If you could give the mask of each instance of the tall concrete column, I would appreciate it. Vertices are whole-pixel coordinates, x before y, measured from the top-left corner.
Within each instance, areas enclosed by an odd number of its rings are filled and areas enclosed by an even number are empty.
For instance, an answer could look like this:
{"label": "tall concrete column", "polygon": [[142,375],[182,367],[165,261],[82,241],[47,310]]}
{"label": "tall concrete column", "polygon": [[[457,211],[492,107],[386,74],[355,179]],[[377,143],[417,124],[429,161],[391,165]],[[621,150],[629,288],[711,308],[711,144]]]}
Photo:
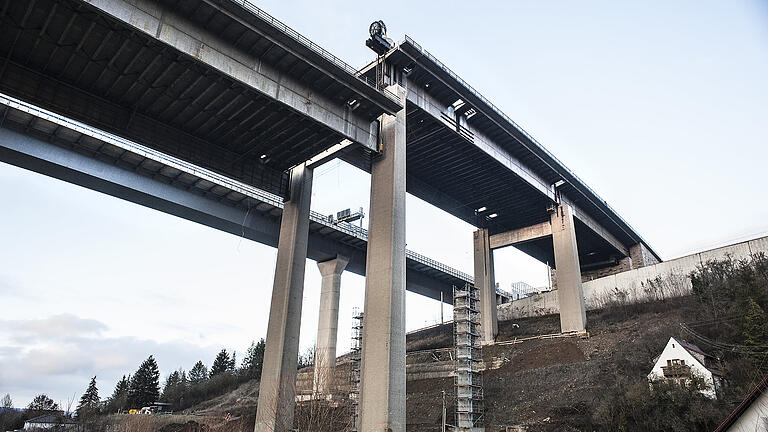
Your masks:
{"label": "tall concrete column", "polygon": [[560,205],[551,216],[551,222],[555,262],[556,275],[560,314],[561,332],[578,331],[585,331],[586,325],[586,312],[584,299],[572,208],[567,205]]}
{"label": "tall concrete column", "polygon": [[[366,279],[361,366],[360,423],[357,430],[368,432],[405,432],[405,417],[406,383],[405,348],[405,272],[406,138],[406,112],[403,108],[396,116],[382,115],[380,137],[383,147],[383,154],[372,163],[369,227],[369,237],[367,249]],[[388,88],[405,101],[405,90],[396,84]]]}
{"label": "tall concrete column", "polygon": [[322,275],[318,330],[315,356],[313,389],[316,396],[331,396],[334,376],[338,324],[340,289],[341,275],[350,260],[346,257],[338,256],[334,260],[316,263]]}
{"label": "tall concrete column", "polygon": [[291,171],[290,196],[283,209],[278,246],[278,250],[261,380],[255,426],[255,432],[280,432],[292,430],[293,425],[295,401],[295,382],[296,378],[304,278],[307,250],[312,179],[312,170],[301,164]]}
{"label": "tall concrete column", "polygon": [[474,253],[474,282],[479,294],[479,301],[481,324],[481,339],[482,343],[490,343],[495,341],[498,331],[497,308],[493,257],[490,247],[489,235],[487,229],[479,229],[473,233]]}

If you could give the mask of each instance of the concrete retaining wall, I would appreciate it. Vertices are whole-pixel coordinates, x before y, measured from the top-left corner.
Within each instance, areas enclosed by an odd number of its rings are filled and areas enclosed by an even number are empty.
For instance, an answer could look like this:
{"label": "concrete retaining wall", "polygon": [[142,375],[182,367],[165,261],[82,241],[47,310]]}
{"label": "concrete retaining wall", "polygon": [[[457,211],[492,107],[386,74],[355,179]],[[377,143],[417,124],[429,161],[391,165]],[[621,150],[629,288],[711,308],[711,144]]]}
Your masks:
{"label": "concrete retaining wall", "polygon": [[[600,309],[607,304],[617,302],[634,303],[686,295],[691,292],[691,281],[689,275],[699,265],[711,260],[723,259],[729,256],[735,260],[748,259],[751,255],[762,252],[768,255],[768,236],[697,253],[652,265],[584,282],[583,287],[587,310]],[[505,320],[559,313],[557,290],[498,305],[498,320]]]}

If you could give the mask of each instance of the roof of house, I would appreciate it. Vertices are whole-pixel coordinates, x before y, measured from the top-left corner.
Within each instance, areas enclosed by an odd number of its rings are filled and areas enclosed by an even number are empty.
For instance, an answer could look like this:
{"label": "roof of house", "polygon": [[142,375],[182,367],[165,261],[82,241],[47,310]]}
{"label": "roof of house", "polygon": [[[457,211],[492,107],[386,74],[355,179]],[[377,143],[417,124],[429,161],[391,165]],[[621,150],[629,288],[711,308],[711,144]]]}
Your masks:
{"label": "roof of house", "polygon": [[76,423],[76,421],[60,412],[52,412],[27,420],[26,423],[49,424],[72,424]]}
{"label": "roof of house", "polygon": [[[704,367],[710,371],[714,373],[719,375],[720,372],[710,367],[703,363],[697,358],[695,354],[698,354],[710,358],[715,359],[715,357],[702,351],[698,346],[676,338],[674,337],[669,338],[676,342],[683,348],[691,354],[694,358],[698,362]],[[661,353],[652,360],[653,364],[658,361],[661,356]]]}
{"label": "roof of house", "polygon": [[747,396],[741,403],[714,432],[721,432],[726,430],[737,421],[740,416],[751,406],[754,401],[768,389],[768,375],[766,375],[760,382]]}
{"label": "roof of house", "polygon": [[705,356],[714,358],[714,357],[704,352],[697,346],[693,344],[687,342],[683,340],[682,341],[676,338],[674,338],[680,345],[692,354],[694,353],[694,352]]}

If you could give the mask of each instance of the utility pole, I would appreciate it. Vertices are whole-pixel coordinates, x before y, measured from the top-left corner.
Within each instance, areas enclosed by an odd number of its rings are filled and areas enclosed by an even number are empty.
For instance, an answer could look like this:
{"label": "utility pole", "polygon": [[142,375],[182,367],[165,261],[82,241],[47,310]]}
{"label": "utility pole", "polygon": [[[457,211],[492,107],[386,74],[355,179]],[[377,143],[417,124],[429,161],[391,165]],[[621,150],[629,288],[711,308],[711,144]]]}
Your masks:
{"label": "utility pole", "polygon": [[440,323],[443,324],[444,322],[443,309],[444,295],[444,294],[441,290],[440,295]]}
{"label": "utility pole", "polygon": [[445,390],[443,390],[442,393],[442,426],[441,430],[442,432],[446,432],[446,413],[445,394]]}

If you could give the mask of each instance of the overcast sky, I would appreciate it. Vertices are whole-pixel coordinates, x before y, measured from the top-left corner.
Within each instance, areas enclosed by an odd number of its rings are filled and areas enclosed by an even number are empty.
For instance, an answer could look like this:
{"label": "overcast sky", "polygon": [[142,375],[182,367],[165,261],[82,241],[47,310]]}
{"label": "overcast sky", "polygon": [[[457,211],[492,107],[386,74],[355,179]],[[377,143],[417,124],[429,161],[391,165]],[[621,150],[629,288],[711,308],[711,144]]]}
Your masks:
{"label": "overcast sky", "polygon": [[[768,233],[768,206],[764,191],[768,141],[768,1],[648,1],[640,2],[588,1],[427,2],[385,1],[380,8],[369,2],[298,2],[269,0],[257,5],[352,64],[362,66],[374,57],[364,45],[370,21],[383,18],[393,39],[400,41],[406,32],[470,83],[539,140],[626,219],[664,259]],[[276,253],[274,249],[91,191],[0,163],[0,395],[10,392],[17,406],[26,405],[36,393],[44,392],[60,402],[79,397],[95,374],[102,398],[110,395],[119,376],[133,372],[148,354],[156,355],[163,377],[180,366],[188,370],[198,359],[209,365],[222,347],[242,353],[252,340],[265,336]],[[407,203],[407,247],[471,274],[471,227],[410,196]],[[323,213],[368,206],[370,176],[337,161],[316,169],[312,208]],[[510,248],[495,253],[497,280],[504,287],[520,279],[534,285],[547,285],[544,266]],[[315,262],[307,262],[301,350],[315,343],[320,277]],[[342,279],[339,350],[348,350],[352,307],[362,306],[364,278],[346,272]],[[439,319],[439,303],[408,294],[407,327],[412,330]]]}

